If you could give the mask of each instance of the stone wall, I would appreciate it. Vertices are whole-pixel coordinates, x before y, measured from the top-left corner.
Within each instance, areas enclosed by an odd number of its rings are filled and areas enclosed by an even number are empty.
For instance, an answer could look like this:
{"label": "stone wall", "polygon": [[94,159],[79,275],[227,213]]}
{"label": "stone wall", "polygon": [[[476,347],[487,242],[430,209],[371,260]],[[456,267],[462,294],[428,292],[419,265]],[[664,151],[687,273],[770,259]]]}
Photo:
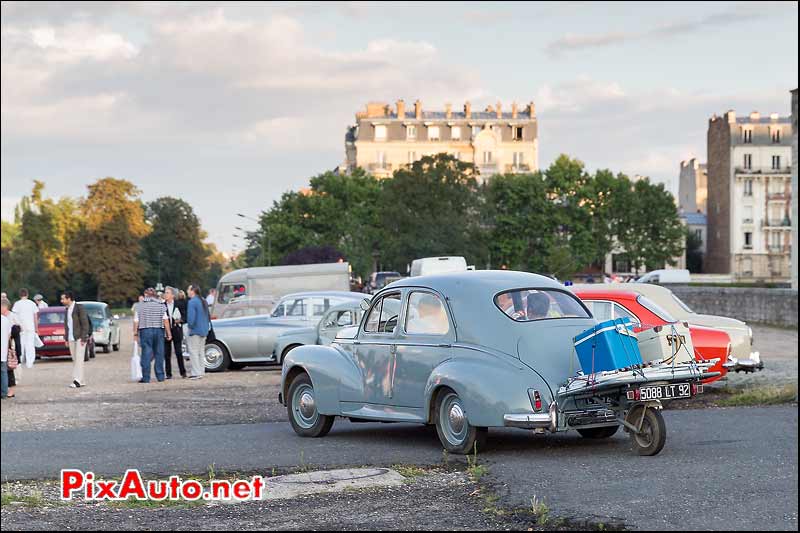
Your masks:
{"label": "stone wall", "polygon": [[780,289],[727,287],[679,286],[669,285],[671,290],[697,313],[726,316],[750,322],[764,323],[798,328],[798,291],[794,289]]}

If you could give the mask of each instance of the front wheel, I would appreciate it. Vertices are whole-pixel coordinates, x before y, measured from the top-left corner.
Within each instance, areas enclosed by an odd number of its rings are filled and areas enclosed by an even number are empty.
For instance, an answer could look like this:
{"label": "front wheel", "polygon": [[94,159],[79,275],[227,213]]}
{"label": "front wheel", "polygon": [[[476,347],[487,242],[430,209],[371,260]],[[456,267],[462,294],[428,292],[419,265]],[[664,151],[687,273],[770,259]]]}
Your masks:
{"label": "front wheel", "polygon": [[[666,439],[666,425],[659,409],[641,407],[636,408],[629,413],[628,420],[633,425],[638,427],[641,421],[641,426],[638,432],[631,431],[631,439],[635,450],[639,455],[646,456],[653,456],[658,454],[663,449]],[[642,410],[644,410],[644,416],[642,419]]]}
{"label": "front wheel", "polygon": [[293,380],[289,388],[287,406],[288,416],[293,429],[299,436],[313,438],[324,437],[330,430],[334,422],[335,416],[322,415],[318,412],[314,388],[310,378],[307,374],[302,374]]}
{"label": "front wheel", "polygon": [[221,372],[227,370],[231,364],[231,358],[226,348],[215,341],[205,345],[204,350],[204,363],[205,367],[208,372]]}
{"label": "front wheel", "polygon": [[436,407],[436,428],[440,441],[448,452],[458,454],[468,454],[477,448],[482,450],[485,446],[488,432],[486,428],[473,426],[469,423],[466,411],[460,398],[455,392],[449,390],[439,395]]}

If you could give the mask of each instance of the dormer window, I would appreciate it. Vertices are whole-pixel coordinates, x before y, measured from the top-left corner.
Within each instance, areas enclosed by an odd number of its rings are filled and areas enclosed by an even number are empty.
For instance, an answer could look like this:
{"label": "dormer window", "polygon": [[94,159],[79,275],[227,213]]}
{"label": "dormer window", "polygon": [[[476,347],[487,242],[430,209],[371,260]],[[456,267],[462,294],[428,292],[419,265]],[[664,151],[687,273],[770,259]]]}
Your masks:
{"label": "dormer window", "polygon": [[515,141],[522,141],[523,139],[523,128],[520,126],[513,126],[512,129],[512,139]]}
{"label": "dormer window", "polygon": [[779,128],[773,128],[771,133],[772,141],[775,144],[779,144],[781,141],[781,129]]}
{"label": "dormer window", "polygon": [[409,125],[406,127],[407,139],[408,140],[416,140],[417,138],[417,126],[415,125]]}
{"label": "dormer window", "polygon": [[387,138],[387,129],[385,125],[375,125],[375,140],[378,141],[385,141]]}
{"label": "dormer window", "polygon": [[747,129],[743,129],[743,143],[748,144],[752,143],[752,129],[746,128]]}
{"label": "dormer window", "polygon": [[454,140],[460,140],[461,138],[461,127],[459,126],[452,126],[451,131],[451,139]]}
{"label": "dormer window", "polygon": [[428,140],[431,141],[436,141],[440,140],[440,130],[439,126],[429,126],[428,129]]}

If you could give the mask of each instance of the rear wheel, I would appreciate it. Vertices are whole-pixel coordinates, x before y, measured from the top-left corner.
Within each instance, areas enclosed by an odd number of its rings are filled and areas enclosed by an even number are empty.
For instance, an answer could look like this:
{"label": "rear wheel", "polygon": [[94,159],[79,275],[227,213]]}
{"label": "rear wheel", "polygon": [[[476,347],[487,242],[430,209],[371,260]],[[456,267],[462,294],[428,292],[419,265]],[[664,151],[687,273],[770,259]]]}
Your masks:
{"label": "rear wheel", "polygon": [[221,372],[226,370],[230,367],[231,359],[229,354],[226,348],[217,342],[213,342],[205,345],[204,362],[206,370],[210,372]]}
{"label": "rear wheel", "polygon": [[[639,455],[646,456],[652,456],[656,455],[663,449],[666,439],[666,426],[663,417],[658,409],[648,408],[641,406],[632,410],[628,417],[628,421],[633,425],[638,427],[641,421],[641,426],[638,432],[631,431],[631,439],[635,450]],[[642,417],[642,409],[645,409],[643,419]]]}
{"label": "rear wheel", "polygon": [[109,337],[106,343],[104,344],[103,349],[103,353],[110,353],[111,349],[111,343],[112,339],[110,334]]}
{"label": "rear wheel", "polygon": [[459,396],[452,390],[446,389],[437,397],[436,410],[436,419],[435,423],[438,436],[445,449],[449,452],[459,454],[468,454],[477,448],[482,450],[485,446],[488,432],[487,428],[477,427],[471,425],[468,420],[466,410]]}
{"label": "rear wheel", "polygon": [[579,429],[577,430],[580,435],[585,438],[590,439],[601,439],[608,438],[614,435],[618,431],[619,427],[618,425],[616,426],[612,426],[591,428]]}
{"label": "rear wheel", "polygon": [[295,432],[300,436],[314,438],[323,437],[331,430],[335,417],[333,416],[323,415],[318,412],[314,388],[310,378],[307,374],[300,374],[290,384],[287,397],[287,409],[290,422]]}

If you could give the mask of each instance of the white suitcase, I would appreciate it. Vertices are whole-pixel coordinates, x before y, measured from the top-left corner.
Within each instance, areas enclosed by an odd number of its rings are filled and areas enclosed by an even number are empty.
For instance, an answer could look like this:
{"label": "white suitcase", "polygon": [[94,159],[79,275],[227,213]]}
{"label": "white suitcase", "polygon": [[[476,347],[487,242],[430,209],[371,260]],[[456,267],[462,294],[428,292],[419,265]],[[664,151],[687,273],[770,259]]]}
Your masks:
{"label": "white suitcase", "polygon": [[638,344],[644,364],[657,363],[677,364],[690,362],[694,360],[694,351],[689,328],[680,323],[657,326],[637,333]]}

